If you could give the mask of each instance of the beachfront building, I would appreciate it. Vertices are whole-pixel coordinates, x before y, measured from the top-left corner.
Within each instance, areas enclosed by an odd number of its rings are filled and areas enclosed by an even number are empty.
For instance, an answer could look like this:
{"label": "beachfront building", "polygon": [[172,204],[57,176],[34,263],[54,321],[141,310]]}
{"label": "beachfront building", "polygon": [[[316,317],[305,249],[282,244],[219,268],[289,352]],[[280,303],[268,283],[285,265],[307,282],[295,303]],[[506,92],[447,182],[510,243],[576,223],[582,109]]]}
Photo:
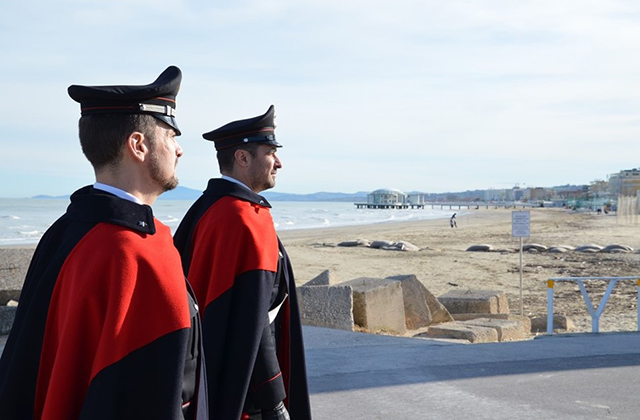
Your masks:
{"label": "beachfront building", "polygon": [[407,200],[407,194],[399,190],[395,189],[378,189],[368,194],[367,199],[367,203],[374,204],[404,204]]}
{"label": "beachfront building", "polygon": [[367,195],[367,203],[355,203],[357,208],[423,208],[426,200],[426,195],[421,193],[411,194],[410,195],[396,189],[379,189],[372,192]]}
{"label": "beachfront building", "polygon": [[623,170],[616,174],[609,175],[609,192],[612,196],[616,196],[620,195],[625,196],[636,196],[637,192],[640,191],[640,169],[632,169],[628,170]]}

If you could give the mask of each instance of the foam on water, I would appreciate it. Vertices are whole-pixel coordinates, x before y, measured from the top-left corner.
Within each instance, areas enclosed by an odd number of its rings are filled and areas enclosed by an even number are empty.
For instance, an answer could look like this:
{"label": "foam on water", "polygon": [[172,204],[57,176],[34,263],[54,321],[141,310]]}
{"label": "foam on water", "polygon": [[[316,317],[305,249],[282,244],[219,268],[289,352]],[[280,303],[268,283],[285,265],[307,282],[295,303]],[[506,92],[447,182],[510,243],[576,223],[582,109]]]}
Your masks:
{"label": "foam on water", "polygon": [[[448,218],[451,214],[451,210],[429,209],[357,209],[351,202],[287,202],[273,201],[271,212],[277,231],[296,229],[311,229],[357,225],[442,218]],[[66,211],[69,201],[65,199],[0,199],[0,245],[31,244],[37,243],[47,229]],[[158,200],[153,206],[155,217],[175,231],[184,215],[193,202],[189,200]]]}

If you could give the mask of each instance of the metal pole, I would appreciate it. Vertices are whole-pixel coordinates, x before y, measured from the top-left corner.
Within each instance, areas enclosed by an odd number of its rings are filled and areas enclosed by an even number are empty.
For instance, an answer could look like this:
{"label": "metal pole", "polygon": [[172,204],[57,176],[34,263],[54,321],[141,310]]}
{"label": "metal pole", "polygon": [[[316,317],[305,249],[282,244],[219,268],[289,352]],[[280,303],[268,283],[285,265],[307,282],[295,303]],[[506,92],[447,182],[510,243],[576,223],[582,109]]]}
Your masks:
{"label": "metal pole", "polygon": [[523,283],[522,279],[523,275],[523,266],[522,262],[523,258],[522,259],[523,253],[523,239],[524,238],[520,237],[520,285],[519,283],[520,289],[520,315],[522,316],[524,315],[523,306]]}
{"label": "metal pole", "polygon": [[548,295],[547,300],[548,298],[547,329],[547,334],[552,335],[553,333],[554,320],[553,307],[554,280],[548,280]]}

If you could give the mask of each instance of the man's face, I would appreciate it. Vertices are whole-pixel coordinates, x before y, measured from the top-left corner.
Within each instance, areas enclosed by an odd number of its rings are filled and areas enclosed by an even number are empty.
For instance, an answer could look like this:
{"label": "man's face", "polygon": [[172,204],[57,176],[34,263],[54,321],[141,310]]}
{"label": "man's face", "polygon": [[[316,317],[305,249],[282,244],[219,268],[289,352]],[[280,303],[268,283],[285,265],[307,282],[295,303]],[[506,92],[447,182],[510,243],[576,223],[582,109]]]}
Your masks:
{"label": "man's face", "polygon": [[251,157],[251,162],[248,170],[248,174],[251,185],[250,186],[253,191],[257,193],[274,187],[277,170],[283,167],[280,160],[276,155],[277,149],[275,146],[262,144],[257,147],[255,155]]}
{"label": "man's face", "polygon": [[158,122],[155,128],[154,136],[149,143],[150,152],[149,167],[151,179],[159,185],[163,192],[174,189],[178,184],[178,179],[176,176],[176,167],[178,162],[178,158],[182,156],[183,152],[176,139],[176,133],[174,129],[162,122]]}

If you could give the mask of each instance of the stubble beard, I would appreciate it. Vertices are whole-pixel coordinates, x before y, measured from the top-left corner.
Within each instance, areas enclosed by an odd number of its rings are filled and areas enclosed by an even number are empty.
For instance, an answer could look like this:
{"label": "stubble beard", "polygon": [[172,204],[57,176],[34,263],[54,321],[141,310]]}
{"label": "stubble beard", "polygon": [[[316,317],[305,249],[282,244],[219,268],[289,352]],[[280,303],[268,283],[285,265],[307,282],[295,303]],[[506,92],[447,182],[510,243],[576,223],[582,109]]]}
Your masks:
{"label": "stubble beard", "polygon": [[150,175],[153,181],[155,181],[162,190],[164,192],[175,189],[178,185],[179,181],[175,174],[167,178],[162,176],[162,171],[156,154],[152,151],[150,162]]}

